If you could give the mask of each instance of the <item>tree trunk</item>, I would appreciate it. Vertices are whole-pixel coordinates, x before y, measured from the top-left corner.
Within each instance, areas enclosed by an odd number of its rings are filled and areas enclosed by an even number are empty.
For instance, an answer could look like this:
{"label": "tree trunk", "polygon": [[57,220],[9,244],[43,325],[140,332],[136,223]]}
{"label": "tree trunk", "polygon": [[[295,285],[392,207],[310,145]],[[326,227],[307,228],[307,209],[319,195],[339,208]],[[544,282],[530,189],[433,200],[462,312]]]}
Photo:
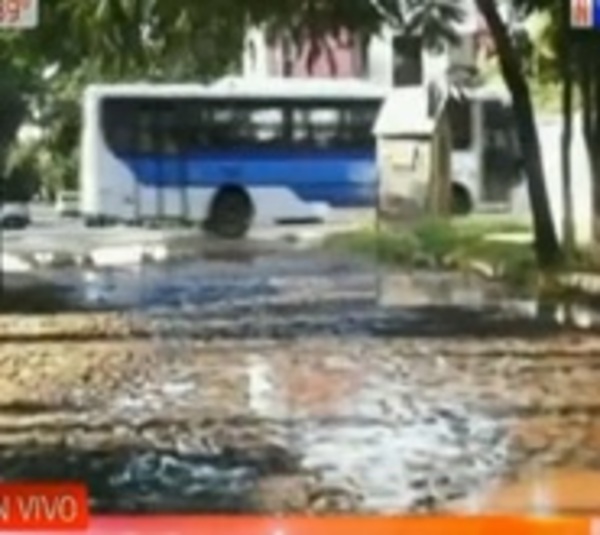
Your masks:
{"label": "tree trunk", "polygon": [[[597,158],[593,151],[595,135],[595,93],[594,58],[586,53],[587,43],[580,42],[578,45],[579,70],[578,79],[581,98],[582,114],[582,132],[589,166],[592,178],[592,195],[594,219],[597,217],[600,197],[600,193],[598,185],[598,179]],[[594,222],[594,237],[596,238],[597,230]]]}
{"label": "tree trunk", "polygon": [[[4,223],[0,220],[0,306],[4,305],[1,301],[2,301],[4,297],[4,286],[5,288],[4,279],[4,258],[3,260],[4,252]],[[0,214],[4,211],[5,196],[5,177],[0,177]]]}
{"label": "tree trunk", "polygon": [[495,0],[476,0],[477,7],[483,16],[495,42],[503,77],[512,96],[519,139],[523,157],[524,170],[526,175],[534,225],[536,256],[540,267],[553,267],[561,262],[562,256],[549,205],[539,142],[529,88],[521,67],[520,59],[508,33],[506,26],[499,15]]}
{"label": "tree trunk", "polygon": [[563,129],[561,143],[561,159],[563,206],[563,248],[565,256],[568,262],[572,257],[575,246],[574,220],[572,186],[571,163],[572,127],[573,116],[572,104],[573,96],[573,72],[571,64],[572,57],[571,52],[571,43],[569,37],[569,20],[570,12],[567,0],[562,0],[563,12],[561,34],[561,64],[563,76],[563,84],[562,107]]}
{"label": "tree trunk", "polygon": [[600,59],[595,55],[600,43],[595,35],[587,35],[577,41],[578,48],[579,68],[578,78],[582,104],[582,130],[592,178],[592,187],[594,218],[594,234],[596,239],[600,238],[598,225],[596,222],[600,213],[600,156],[597,149],[600,145]]}
{"label": "tree trunk", "polygon": [[596,48],[590,51],[593,55],[593,73],[591,87],[590,122],[590,136],[588,144],[588,154],[590,159],[593,179],[593,184],[595,195],[594,216],[600,215],[600,119],[600,59],[596,54]]}
{"label": "tree trunk", "polygon": [[586,144],[587,151],[591,155],[590,149],[592,145],[594,112],[593,111],[593,84],[592,67],[589,56],[579,53],[579,59],[580,69],[579,80],[582,108],[582,121],[583,137]]}

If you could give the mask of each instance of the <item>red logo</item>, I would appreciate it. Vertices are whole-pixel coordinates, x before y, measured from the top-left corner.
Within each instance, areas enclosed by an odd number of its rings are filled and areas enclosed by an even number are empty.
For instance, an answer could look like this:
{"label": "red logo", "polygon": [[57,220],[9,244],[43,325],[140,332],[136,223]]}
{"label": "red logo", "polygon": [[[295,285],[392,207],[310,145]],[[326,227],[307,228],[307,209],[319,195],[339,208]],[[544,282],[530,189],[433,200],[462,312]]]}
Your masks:
{"label": "red logo", "polygon": [[17,23],[20,19],[23,11],[25,11],[31,6],[31,0],[0,0],[0,22]]}
{"label": "red logo", "polygon": [[0,488],[0,533],[4,530],[28,530],[79,531],[87,529],[89,521],[88,498],[86,489],[82,485],[74,484],[21,484],[1,483]]}
{"label": "red logo", "polygon": [[573,26],[580,27],[587,27],[592,25],[592,6],[590,0],[571,0],[571,21]]}

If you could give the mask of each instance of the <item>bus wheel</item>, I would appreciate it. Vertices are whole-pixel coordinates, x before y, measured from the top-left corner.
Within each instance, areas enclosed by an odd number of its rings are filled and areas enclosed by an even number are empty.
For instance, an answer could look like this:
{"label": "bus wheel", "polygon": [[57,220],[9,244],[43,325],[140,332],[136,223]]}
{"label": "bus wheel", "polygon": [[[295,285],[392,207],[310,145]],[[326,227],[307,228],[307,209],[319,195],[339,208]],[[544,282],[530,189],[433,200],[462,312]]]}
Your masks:
{"label": "bus wheel", "polygon": [[207,225],[207,229],[211,232],[220,237],[230,239],[238,239],[244,237],[247,233],[250,227],[253,215],[253,209],[252,202],[246,191],[238,187],[226,187],[219,191],[213,201],[209,215]]}
{"label": "bus wheel", "polygon": [[101,227],[102,225],[102,219],[99,217],[85,217],[84,219],[84,223],[85,227],[90,228],[94,228]]}
{"label": "bus wheel", "polygon": [[467,189],[463,186],[459,184],[453,184],[451,191],[451,207],[453,215],[468,215],[473,209],[471,197]]}

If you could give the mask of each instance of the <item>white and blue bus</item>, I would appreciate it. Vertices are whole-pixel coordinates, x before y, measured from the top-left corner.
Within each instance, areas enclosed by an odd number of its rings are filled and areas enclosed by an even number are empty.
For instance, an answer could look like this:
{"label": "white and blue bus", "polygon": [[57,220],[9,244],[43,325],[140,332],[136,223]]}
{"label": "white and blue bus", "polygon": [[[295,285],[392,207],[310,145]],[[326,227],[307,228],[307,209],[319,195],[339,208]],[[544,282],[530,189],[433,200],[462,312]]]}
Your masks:
{"label": "white and blue bus", "polygon": [[375,145],[371,130],[387,89],[360,80],[268,80],[226,79],[212,86],[145,84],[90,86],[85,93],[81,163],[81,212],[89,224],[124,222],[131,224],[170,220],[202,224],[222,237],[242,237],[252,225],[316,221],[325,219],[331,208],[373,206],[376,193]]}
{"label": "white and blue bus", "polygon": [[[336,79],[254,79],[230,78],[211,86],[192,84],[166,85],[142,84],[90,86],[85,93],[82,136],[80,212],[89,224],[117,223],[140,224],[173,220],[183,223],[200,224],[224,237],[243,237],[252,225],[324,221],[332,208],[374,207],[377,189],[376,150],[372,129],[383,102],[391,89],[360,80]],[[452,101],[450,117],[453,141],[452,166],[452,188],[454,212],[467,213],[476,208],[505,202],[512,188],[522,179],[518,168],[510,101],[501,93],[478,90]]]}

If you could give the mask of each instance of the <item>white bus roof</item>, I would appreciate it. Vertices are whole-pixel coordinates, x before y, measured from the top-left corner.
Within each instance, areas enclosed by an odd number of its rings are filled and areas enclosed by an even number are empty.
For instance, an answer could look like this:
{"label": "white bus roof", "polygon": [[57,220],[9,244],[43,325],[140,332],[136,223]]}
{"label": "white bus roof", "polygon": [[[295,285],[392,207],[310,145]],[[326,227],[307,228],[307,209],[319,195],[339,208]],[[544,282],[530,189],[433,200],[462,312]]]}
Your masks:
{"label": "white bus roof", "polygon": [[390,88],[360,80],[346,79],[321,79],[317,78],[303,79],[275,78],[262,79],[242,78],[231,77],[223,79],[210,86],[196,83],[174,84],[150,83],[145,82],[122,84],[91,85],[86,88],[86,96],[92,98],[101,98],[105,96],[141,96],[165,98],[172,97],[199,97],[216,98],[229,97],[264,98],[337,98],[341,99],[364,98],[384,98],[390,93]]}

